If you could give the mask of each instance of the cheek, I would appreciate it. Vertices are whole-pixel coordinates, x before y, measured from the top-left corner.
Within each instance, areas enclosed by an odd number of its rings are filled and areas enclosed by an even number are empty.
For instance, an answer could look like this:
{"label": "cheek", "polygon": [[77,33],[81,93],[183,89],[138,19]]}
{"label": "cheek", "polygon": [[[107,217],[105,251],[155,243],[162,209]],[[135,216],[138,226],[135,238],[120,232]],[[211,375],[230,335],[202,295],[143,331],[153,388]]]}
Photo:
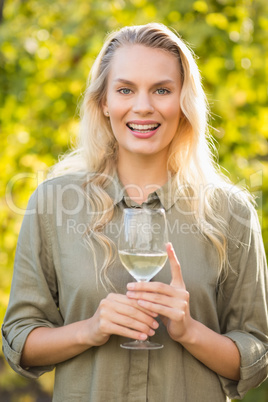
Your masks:
{"label": "cheek", "polygon": [[167,111],[166,115],[167,125],[167,139],[168,141],[172,141],[177,132],[178,127],[181,116],[180,109],[179,112],[177,107],[175,108],[171,106]]}
{"label": "cheek", "polygon": [[166,117],[167,124],[168,128],[169,131],[170,129],[170,134],[173,133],[173,135],[174,135],[178,127],[181,115],[180,110],[178,113],[178,108],[171,107],[171,108],[167,110]]}
{"label": "cheek", "polygon": [[173,121],[178,121],[180,117],[181,113],[181,111],[179,105],[178,106],[174,106],[174,104],[172,105],[170,105],[166,112],[169,119]]}
{"label": "cheek", "polygon": [[122,102],[118,102],[114,101],[115,102],[111,102],[110,105],[109,109],[110,119],[118,122],[123,118],[126,112],[126,107]]}
{"label": "cheek", "polygon": [[181,113],[181,111],[180,104],[178,100],[173,98],[173,99],[166,103],[167,104],[161,103],[157,106],[156,107],[165,119],[167,122],[178,121],[180,117]]}

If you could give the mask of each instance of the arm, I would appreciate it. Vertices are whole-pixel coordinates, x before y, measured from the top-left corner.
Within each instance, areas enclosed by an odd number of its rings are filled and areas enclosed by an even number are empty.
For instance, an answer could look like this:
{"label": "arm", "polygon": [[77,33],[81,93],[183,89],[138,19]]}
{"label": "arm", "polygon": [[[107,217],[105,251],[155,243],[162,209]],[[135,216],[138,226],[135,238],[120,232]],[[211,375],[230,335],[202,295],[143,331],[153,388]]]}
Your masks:
{"label": "arm", "polygon": [[199,322],[192,319],[192,322],[188,329],[189,336],[186,335],[178,340],[191,354],[216,373],[224,377],[237,381],[240,379],[240,355],[238,349],[232,340],[211,330]]}
{"label": "arm", "polygon": [[84,345],[81,341],[79,335],[84,329],[86,325],[86,321],[81,321],[79,322],[56,328],[42,327],[37,327],[31,331],[26,340],[22,353],[21,362],[21,366],[25,368],[29,367],[53,365],[69,359],[86,350],[89,346]]}
{"label": "arm", "polygon": [[222,335],[218,334],[192,318],[189,311],[189,293],[186,291],[181,272],[180,266],[171,245],[169,243],[167,250],[170,262],[172,274],[172,281],[170,285],[155,282],[149,283],[134,283],[128,284],[128,297],[136,299],[139,305],[151,311],[163,316],[163,321],[167,328],[169,334],[172,339],[180,343],[195,357],[212,370],[220,375],[233,380],[239,380],[240,364],[240,357],[238,349],[233,341]]}
{"label": "arm", "polygon": [[126,296],[118,294],[109,294],[106,299],[102,300],[94,316],[89,319],[56,328],[40,327],[34,329],[29,335],[25,343],[20,364],[24,367],[53,365],[71,358],[83,352],[93,346],[100,346],[108,341],[111,334],[121,335],[122,336],[140,340],[144,340],[149,336],[154,335],[154,329],[158,328],[158,323],[153,319],[158,315],[151,312],[146,312],[143,308],[139,306],[135,300],[130,300]]}
{"label": "arm", "polygon": [[[55,267],[50,226],[46,213],[43,209],[46,200],[52,199],[46,197],[46,188],[43,184],[31,197],[28,208],[28,212],[24,218],[18,241],[9,305],[6,313],[2,330],[3,338],[3,349],[7,360],[15,371],[27,377],[36,378],[45,372],[53,369],[53,365],[70,358],[84,351],[92,346],[98,346],[106,343],[112,333],[136,339],[143,339],[152,334],[153,325],[158,325],[153,318],[154,314],[146,312],[135,301],[131,301],[124,295],[108,295],[100,304],[93,316],[83,321],[65,325],[64,318],[61,313],[61,308],[58,293],[58,280]],[[23,367],[31,367],[25,371]],[[47,208],[51,208],[50,204]]]}

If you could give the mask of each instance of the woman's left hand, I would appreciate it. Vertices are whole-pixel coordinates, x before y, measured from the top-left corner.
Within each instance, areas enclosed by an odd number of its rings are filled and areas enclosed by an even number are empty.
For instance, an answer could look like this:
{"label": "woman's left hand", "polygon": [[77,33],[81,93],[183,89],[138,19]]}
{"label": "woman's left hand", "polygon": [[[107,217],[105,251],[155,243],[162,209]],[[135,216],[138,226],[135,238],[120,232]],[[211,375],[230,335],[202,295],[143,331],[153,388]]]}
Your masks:
{"label": "woman's left hand", "polygon": [[137,300],[139,305],[151,311],[160,315],[163,322],[171,338],[176,341],[181,342],[185,341],[190,334],[190,330],[192,322],[189,309],[189,294],[186,289],[183,279],[180,266],[171,243],[168,243],[167,248],[167,252],[171,268],[172,279],[170,285],[158,282],[139,282],[129,283],[127,286],[128,289],[127,296]]}
{"label": "woman's left hand", "polygon": [[189,294],[186,289],[179,264],[172,246],[169,242],[167,246],[168,257],[170,262],[172,277],[170,285],[158,282],[138,282],[128,284],[128,290],[127,295],[129,298],[136,299],[138,304],[147,310],[160,315],[163,322],[166,326],[169,334],[172,339],[182,344],[193,356],[199,360],[209,368],[222,376],[233,380],[238,381],[240,377],[240,355],[237,347],[233,341],[227,337],[217,333],[191,317],[189,307]]}

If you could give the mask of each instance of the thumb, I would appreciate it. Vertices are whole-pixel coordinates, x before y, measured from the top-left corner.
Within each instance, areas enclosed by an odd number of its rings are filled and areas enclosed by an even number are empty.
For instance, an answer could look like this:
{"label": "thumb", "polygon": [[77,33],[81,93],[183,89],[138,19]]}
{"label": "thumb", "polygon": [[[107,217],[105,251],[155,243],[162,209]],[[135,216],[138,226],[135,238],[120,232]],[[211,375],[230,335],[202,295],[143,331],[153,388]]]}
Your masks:
{"label": "thumb", "polygon": [[169,259],[171,270],[172,279],[171,282],[171,286],[181,287],[185,288],[185,286],[182,275],[180,264],[178,260],[173,247],[171,243],[167,243],[166,247],[167,253]]}

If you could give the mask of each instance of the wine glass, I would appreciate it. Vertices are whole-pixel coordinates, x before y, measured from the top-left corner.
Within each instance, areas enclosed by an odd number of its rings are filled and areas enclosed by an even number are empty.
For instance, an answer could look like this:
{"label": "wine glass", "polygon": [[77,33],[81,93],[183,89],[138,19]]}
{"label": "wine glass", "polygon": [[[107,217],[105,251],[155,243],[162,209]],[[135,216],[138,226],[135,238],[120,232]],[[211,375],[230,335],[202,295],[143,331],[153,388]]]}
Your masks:
{"label": "wine glass", "polygon": [[[167,234],[167,227],[165,213],[164,209],[132,208],[126,208],[123,212],[122,225],[119,238],[118,250],[120,259],[123,265],[134,278],[139,282],[148,282],[162,269],[167,259],[166,245],[168,241]],[[149,340],[143,341],[136,340],[119,345],[127,349],[161,349],[163,345],[151,342]]]}

